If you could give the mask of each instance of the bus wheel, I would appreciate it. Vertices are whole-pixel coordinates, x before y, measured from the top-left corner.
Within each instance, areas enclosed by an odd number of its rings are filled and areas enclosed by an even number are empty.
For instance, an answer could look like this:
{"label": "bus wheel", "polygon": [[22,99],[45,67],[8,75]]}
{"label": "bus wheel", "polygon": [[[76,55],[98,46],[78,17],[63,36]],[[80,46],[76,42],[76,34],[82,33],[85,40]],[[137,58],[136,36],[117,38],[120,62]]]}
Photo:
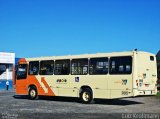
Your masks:
{"label": "bus wheel", "polygon": [[80,94],[80,98],[82,102],[83,103],[88,104],[92,102],[93,98],[92,92],[91,89],[87,88],[85,88],[85,90],[84,88]]}
{"label": "bus wheel", "polygon": [[30,99],[35,100],[33,99],[38,99],[38,95],[37,91],[35,87],[30,87],[29,91],[29,95]]}

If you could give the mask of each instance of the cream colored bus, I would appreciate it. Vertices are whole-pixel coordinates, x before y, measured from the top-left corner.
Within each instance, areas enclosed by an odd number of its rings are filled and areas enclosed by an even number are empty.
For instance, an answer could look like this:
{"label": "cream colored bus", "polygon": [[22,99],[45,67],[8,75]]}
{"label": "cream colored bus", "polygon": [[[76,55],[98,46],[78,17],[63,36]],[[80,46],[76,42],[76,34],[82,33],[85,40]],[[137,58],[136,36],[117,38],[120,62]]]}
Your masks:
{"label": "cream colored bus", "polygon": [[90,54],[78,55],[60,56],[46,57],[32,58],[20,59],[17,72],[16,85],[16,94],[22,94],[29,95],[31,99],[36,99],[39,95],[52,96],[76,97],[80,98],[83,103],[90,103],[93,99],[97,98],[106,99],[111,99],[127,97],[143,95],[155,95],[157,91],[156,88],[157,75],[156,60],[155,55],[147,52],[137,51],[130,51],[126,52],[120,52],[106,53]]}

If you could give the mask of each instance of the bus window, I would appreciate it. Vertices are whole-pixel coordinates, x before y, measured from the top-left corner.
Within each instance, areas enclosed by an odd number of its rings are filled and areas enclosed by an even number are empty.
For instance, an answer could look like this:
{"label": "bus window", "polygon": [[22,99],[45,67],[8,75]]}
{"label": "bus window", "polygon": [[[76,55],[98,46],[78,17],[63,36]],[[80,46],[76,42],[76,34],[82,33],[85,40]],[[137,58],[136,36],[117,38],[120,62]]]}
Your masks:
{"label": "bus window", "polygon": [[88,59],[73,59],[71,64],[72,68],[71,67],[72,73],[72,75],[84,75],[88,74]]}
{"label": "bus window", "polygon": [[40,75],[53,75],[54,67],[54,61],[53,60],[50,60],[46,61],[41,61],[40,64]]}
{"label": "bus window", "polygon": [[90,60],[89,69],[89,73],[90,75],[103,74],[107,74],[108,72],[108,58],[93,58],[91,59]]}
{"label": "bus window", "polygon": [[152,56],[150,56],[150,61],[154,61],[154,57]]}
{"label": "bus window", "polygon": [[132,57],[128,56],[124,56],[126,57],[111,57],[110,60],[110,74],[131,74],[132,72]]}
{"label": "bus window", "polygon": [[20,64],[18,65],[17,74],[17,79],[26,79],[27,75],[27,64]]}
{"label": "bus window", "polygon": [[69,75],[70,73],[70,60],[56,60],[55,63],[55,75]]}
{"label": "bus window", "polygon": [[39,61],[33,61],[29,62],[29,75],[38,75],[39,69]]}

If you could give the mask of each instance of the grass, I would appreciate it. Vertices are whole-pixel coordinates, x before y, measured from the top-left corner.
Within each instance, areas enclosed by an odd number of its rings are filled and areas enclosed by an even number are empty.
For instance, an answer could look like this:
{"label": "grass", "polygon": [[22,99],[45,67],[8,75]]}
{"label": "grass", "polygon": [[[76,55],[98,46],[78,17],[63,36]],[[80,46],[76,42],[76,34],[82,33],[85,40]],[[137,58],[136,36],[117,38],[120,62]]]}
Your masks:
{"label": "grass", "polygon": [[160,92],[157,92],[156,97],[160,98]]}

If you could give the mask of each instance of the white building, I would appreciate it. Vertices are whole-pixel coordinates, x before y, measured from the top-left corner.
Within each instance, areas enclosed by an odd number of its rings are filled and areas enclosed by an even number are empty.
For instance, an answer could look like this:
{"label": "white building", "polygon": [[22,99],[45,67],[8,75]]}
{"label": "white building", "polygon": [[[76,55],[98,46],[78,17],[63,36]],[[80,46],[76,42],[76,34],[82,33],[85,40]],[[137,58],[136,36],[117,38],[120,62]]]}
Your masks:
{"label": "white building", "polygon": [[9,83],[9,89],[13,88],[12,87],[13,72],[13,67],[15,64],[15,53],[12,53],[0,52],[0,89],[5,89],[6,87],[6,82],[8,79]]}

